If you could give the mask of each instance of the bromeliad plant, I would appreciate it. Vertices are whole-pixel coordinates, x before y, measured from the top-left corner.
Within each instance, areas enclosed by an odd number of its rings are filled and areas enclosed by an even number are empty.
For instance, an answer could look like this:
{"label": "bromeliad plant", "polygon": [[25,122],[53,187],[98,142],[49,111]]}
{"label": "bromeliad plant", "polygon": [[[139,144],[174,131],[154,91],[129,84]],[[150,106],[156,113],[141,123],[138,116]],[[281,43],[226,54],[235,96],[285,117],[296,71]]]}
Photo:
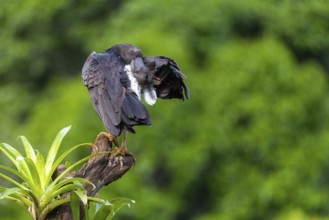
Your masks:
{"label": "bromeliad plant", "polygon": [[[44,220],[50,212],[59,206],[70,202],[72,213],[74,219],[79,219],[80,207],[81,202],[84,206],[85,214],[85,219],[111,219],[117,210],[125,205],[129,205],[135,201],[124,198],[117,198],[109,201],[93,197],[89,197],[82,183],[93,184],[84,178],[74,177],[67,177],[67,174],[76,169],[91,158],[100,155],[100,153],[91,155],[84,158],[73,164],[68,166],[66,170],[59,175],[53,180],[52,176],[56,169],[71,152],[83,146],[87,146],[91,144],[82,144],[74,146],[57,157],[58,150],[62,140],[71,127],[70,126],[63,129],[58,133],[51,146],[46,158],[38,151],[33,148],[27,139],[23,136],[20,137],[25,150],[25,155],[21,154],[18,150],[8,144],[4,143],[0,143],[0,150],[13,164],[16,168],[0,165],[0,176],[15,186],[11,188],[0,187],[0,199],[8,199],[16,202],[27,209],[35,220]],[[60,197],[65,193],[70,193],[70,196],[64,198]],[[17,178],[11,178],[8,174],[15,176]],[[96,207],[93,211],[91,207]]]}

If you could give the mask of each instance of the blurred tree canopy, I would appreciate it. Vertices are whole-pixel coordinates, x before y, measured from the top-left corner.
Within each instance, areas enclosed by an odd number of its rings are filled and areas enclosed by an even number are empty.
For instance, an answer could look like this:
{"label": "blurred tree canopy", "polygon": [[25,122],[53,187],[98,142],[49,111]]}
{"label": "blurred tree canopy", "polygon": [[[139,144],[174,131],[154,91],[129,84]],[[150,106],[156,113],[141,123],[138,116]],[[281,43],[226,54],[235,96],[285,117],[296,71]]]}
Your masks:
{"label": "blurred tree canopy", "polygon": [[[0,50],[0,141],[15,145],[17,136],[23,134],[42,150],[47,148],[57,131],[72,123],[73,128],[65,141],[66,147],[85,142],[93,142],[95,137],[104,127],[93,110],[87,90],[82,85],[80,72],[87,55],[94,50],[100,53],[116,43],[127,42],[138,45],[146,55],[164,55],[175,59],[189,78],[185,80],[191,91],[191,99],[185,102],[161,100],[154,106],[148,108],[152,118],[152,127],[137,128],[137,135],[128,136],[128,148],[137,157],[137,164],[127,175],[101,192],[106,197],[124,196],[138,201],[134,206],[119,213],[117,219],[187,219],[200,220],[235,219],[329,219],[329,96],[329,2],[325,0],[310,1],[302,0],[249,0],[210,0],[202,1],[180,0],[157,1],[141,0],[132,1],[126,0],[66,1],[14,0],[3,1],[0,9],[1,39]],[[14,204],[1,204],[2,219],[25,219]]]}

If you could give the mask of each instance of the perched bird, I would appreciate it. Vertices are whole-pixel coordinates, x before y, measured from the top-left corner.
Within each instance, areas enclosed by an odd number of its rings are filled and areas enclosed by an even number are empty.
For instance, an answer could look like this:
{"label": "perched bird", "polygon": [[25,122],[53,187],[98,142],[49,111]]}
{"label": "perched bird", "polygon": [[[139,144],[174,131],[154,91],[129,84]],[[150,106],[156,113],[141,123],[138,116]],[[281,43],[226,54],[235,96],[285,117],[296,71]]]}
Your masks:
{"label": "perched bird", "polygon": [[176,98],[184,101],[184,95],[188,100],[189,96],[189,92],[187,87],[183,81],[184,74],[180,72],[178,66],[174,60],[163,56],[143,57],[141,50],[136,46],[129,44],[117,44],[102,53],[92,52],[85,62],[82,71],[83,84],[87,87],[90,94],[94,109],[95,109],[112,138],[117,148],[119,146],[116,138],[123,132],[123,136],[121,148],[122,152],[126,152],[126,141],[127,131],[135,133],[133,126],[138,125],[151,125],[150,117],[146,107],[142,104],[141,99],[142,93],[146,103],[152,105],[156,102],[157,98],[168,99]]}

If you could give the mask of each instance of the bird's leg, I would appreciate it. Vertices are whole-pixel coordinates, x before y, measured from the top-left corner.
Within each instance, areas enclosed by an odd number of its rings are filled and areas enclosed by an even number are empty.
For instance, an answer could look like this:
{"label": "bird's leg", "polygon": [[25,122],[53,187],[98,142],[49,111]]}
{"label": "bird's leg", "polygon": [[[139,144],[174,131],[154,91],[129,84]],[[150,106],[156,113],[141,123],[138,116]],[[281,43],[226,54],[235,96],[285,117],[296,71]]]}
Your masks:
{"label": "bird's leg", "polygon": [[124,129],[122,132],[123,137],[122,138],[122,143],[120,148],[119,145],[116,145],[115,150],[114,148],[113,155],[115,156],[119,154],[124,155],[127,153],[126,141],[127,139],[127,132],[128,134],[127,130]]}
{"label": "bird's leg", "polygon": [[124,129],[123,132],[123,137],[121,147],[122,149],[123,147],[126,152],[127,150],[126,144],[127,142],[127,137],[128,133],[127,130]]}
{"label": "bird's leg", "polygon": [[117,137],[105,132],[101,132],[101,134],[103,134],[107,137],[109,141],[114,143],[115,147],[119,147],[119,143],[118,142]]}
{"label": "bird's leg", "polygon": [[116,136],[111,136],[113,137],[113,141],[116,147],[119,147],[119,144]]}

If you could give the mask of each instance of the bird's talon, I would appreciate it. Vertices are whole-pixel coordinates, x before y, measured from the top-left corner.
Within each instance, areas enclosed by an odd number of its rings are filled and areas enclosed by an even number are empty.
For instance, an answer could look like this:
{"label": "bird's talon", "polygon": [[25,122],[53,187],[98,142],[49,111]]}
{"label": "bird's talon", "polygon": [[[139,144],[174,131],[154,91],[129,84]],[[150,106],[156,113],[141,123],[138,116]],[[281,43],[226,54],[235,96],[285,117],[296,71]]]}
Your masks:
{"label": "bird's talon", "polygon": [[115,147],[119,147],[119,144],[116,136],[114,136],[106,132],[102,132],[97,136],[105,136],[107,138],[109,142],[114,143]]}
{"label": "bird's talon", "polygon": [[117,155],[125,156],[127,152],[127,148],[124,146],[120,146],[122,147],[115,147],[113,151],[111,152],[111,156],[114,157],[119,156]]}
{"label": "bird's talon", "polygon": [[99,134],[101,134],[107,137],[110,142],[113,142],[115,138],[115,137],[110,134],[106,132],[102,132]]}

